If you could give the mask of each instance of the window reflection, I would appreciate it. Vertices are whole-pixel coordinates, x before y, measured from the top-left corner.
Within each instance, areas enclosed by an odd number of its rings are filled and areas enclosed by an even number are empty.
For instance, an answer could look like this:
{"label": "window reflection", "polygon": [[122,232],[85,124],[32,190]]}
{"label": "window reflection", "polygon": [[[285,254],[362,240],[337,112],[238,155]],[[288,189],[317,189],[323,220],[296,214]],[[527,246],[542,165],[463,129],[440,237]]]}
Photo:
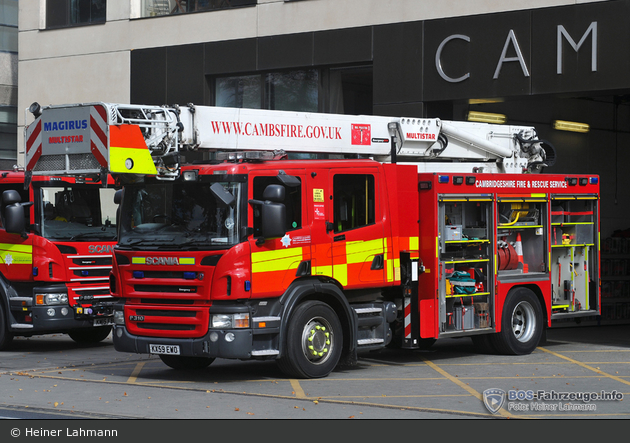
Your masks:
{"label": "window reflection", "polygon": [[258,2],[255,0],[143,0],[142,11],[143,9],[143,17],[147,17],[187,13],[226,9],[247,6],[254,6]]}

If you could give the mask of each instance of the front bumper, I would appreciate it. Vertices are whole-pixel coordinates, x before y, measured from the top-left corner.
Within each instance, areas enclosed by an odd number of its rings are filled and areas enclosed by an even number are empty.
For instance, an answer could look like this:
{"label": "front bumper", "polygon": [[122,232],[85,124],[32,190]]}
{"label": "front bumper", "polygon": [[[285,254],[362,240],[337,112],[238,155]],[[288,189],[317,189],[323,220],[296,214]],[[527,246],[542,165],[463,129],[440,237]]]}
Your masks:
{"label": "front bumper", "polygon": [[[253,343],[253,329],[235,329],[223,330],[213,329],[201,338],[168,338],[137,336],[131,335],[123,325],[115,325],[113,332],[113,341],[116,351],[144,354],[150,354],[150,345],[175,345],[179,346],[181,356],[235,359],[248,359],[252,357]],[[231,341],[227,341],[226,336],[230,332],[235,338]]]}

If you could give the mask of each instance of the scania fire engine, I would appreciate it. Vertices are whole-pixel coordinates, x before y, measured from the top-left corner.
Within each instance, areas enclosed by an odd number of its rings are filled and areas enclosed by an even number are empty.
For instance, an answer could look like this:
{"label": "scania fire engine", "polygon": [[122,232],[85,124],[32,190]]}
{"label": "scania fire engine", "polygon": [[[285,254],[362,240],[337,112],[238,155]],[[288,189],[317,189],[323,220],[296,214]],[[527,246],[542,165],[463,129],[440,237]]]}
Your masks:
{"label": "scania fire engine", "polygon": [[[594,175],[542,174],[542,170],[556,159],[553,147],[538,138],[533,127],[483,124],[435,119],[340,115],[195,106],[162,107],[98,103],[33,108],[36,116],[27,133],[44,135],[26,146],[27,169],[34,174],[95,176],[113,173],[122,187],[118,240],[110,283],[112,295],[117,299],[113,342],[118,351],[157,354],[170,368],[205,368],[216,358],[275,359],[283,372],[292,377],[312,378],[326,376],[340,363],[356,363],[359,353],[392,346],[414,350],[431,345],[436,339],[470,336],[482,350],[510,354],[530,354],[554,320],[599,314],[599,178]],[[186,151],[205,151],[208,161],[185,163]],[[91,121],[85,129],[72,122]]]}
{"label": "scania fire engine", "polygon": [[0,293],[0,351],[9,348],[14,337],[67,332],[71,338],[80,343],[96,343],[106,338],[110,333],[113,322],[113,301],[109,288],[109,276],[112,266],[113,249],[116,242],[116,209],[113,202],[114,190],[112,180],[109,188],[103,188],[101,184],[79,178],[42,176],[30,177],[17,167],[0,171]]}

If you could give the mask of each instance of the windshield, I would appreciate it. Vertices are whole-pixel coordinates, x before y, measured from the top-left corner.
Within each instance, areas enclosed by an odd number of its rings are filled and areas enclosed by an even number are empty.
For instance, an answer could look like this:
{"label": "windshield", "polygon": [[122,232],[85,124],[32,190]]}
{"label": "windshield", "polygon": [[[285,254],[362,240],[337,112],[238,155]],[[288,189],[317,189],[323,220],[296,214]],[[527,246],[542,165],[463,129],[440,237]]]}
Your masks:
{"label": "windshield", "polygon": [[64,184],[62,187],[41,187],[42,214],[41,218],[42,236],[49,239],[71,241],[116,240],[117,208],[113,201],[115,189],[96,186],[74,185]]}
{"label": "windshield", "polygon": [[[137,184],[125,186],[121,214],[120,246],[155,247],[162,249],[171,249],[223,248],[239,243],[239,206],[236,202],[240,201],[243,183],[223,181],[214,183],[186,182],[168,182],[153,184]],[[229,204],[225,200],[226,192],[236,199]],[[217,196],[217,186],[222,187],[222,192]]]}

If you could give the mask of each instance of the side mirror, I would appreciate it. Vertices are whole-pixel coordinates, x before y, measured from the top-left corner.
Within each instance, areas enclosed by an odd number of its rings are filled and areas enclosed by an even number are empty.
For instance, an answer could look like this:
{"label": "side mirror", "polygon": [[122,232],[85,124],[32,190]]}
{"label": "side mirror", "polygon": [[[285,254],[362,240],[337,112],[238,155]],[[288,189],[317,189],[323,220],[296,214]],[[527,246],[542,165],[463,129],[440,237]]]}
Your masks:
{"label": "side mirror", "polygon": [[21,204],[17,203],[4,207],[4,217],[5,229],[7,233],[26,235],[26,226],[24,209]]}
{"label": "side mirror", "polygon": [[284,204],[280,203],[274,203],[266,201],[263,205],[261,213],[262,219],[262,234],[264,238],[272,238],[281,237],[286,234],[286,208]]}
{"label": "side mirror", "polygon": [[259,205],[261,209],[261,223],[262,237],[257,239],[257,244],[263,243],[264,239],[281,237],[286,234],[286,207],[283,202],[285,197],[285,189],[283,185],[269,184],[263,192],[263,197],[264,201],[256,200],[250,200],[249,203],[253,205]]}
{"label": "side mirror", "polygon": [[122,196],[123,190],[121,189],[115,192],[113,199],[114,203],[118,205],[120,204],[122,200]]}

